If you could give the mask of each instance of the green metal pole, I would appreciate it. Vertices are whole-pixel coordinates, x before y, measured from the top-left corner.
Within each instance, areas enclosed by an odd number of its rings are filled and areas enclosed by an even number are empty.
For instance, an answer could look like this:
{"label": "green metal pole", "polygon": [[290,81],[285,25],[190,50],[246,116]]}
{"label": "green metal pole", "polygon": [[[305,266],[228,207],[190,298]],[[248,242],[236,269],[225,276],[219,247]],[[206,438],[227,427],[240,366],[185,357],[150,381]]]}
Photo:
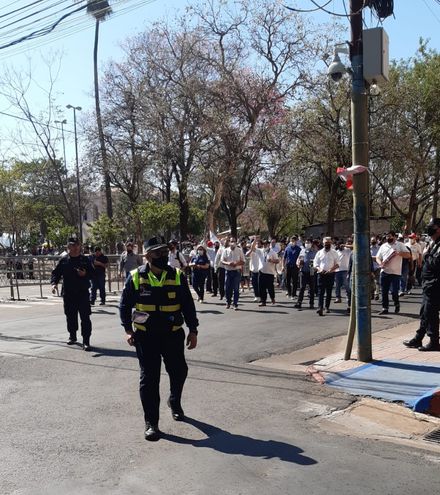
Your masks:
{"label": "green metal pole", "polygon": [[[354,273],[354,286],[356,331],[358,340],[358,360],[365,362],[372,361],[371,326],[371,304],[370,295],[371,271],[369,241],[370,234],[369,221],[369,175],[366,171],[353,176],[354,235],[354,261],[353,265]],[[353,165],[360,165],[368,167],[368,100],[367,89],[363,74],[362,18],[363,0],[350,0],[351,50],[350,55],[353,74],[352,79],[351,111],[352,115],[352,155]]]}

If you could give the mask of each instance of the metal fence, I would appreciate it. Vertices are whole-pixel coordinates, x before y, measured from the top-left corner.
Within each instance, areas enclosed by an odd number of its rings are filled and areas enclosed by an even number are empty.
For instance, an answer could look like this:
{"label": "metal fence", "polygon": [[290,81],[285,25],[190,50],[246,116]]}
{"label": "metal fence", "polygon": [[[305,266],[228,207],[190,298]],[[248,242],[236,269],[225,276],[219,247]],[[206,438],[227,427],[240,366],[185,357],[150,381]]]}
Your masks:
{"label": "metal fence", "polygon": [[[20,289],[33,286],[39,286],[40,297],[43,298],[43,287],[50,285],[51,273],[62,256],[26,256],[12,256],[0,257],[0,288],[8,289],[10,299],[20,299]],[[108,255],[109,261],[106,272],[106,280],[108,292],[118,291],[123,289],[124,279],[119,276],[119,255]],[[44,288],[46,293],[47,287]]]}

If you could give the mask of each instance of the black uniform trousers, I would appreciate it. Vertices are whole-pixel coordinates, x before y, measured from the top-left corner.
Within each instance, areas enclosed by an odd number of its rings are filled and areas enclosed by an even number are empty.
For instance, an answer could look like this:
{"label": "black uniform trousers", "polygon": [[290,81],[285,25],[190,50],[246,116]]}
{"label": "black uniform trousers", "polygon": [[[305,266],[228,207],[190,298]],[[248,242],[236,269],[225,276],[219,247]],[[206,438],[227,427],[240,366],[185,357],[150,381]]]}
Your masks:
{"label": "black uniform trousers", "polygon": [[70,335],[75,336],[78,329],[78,313],[81,321],[81,336],[87,341],[90,337],[92,330],[92,326],[90,318],[91,310],[88,291],[72,294],[66,293],[63,294],[64,310],[67,322],[67,329]]}
{"label": "black uniform trousers", "polygon": [[138,329],[135,333],[135,342],[137,355],[140,366],[140,397],[144,412],[145,421],[157,425],[159,420],[160,390],[160,376],[162,357],[170,380],[170,394],[169,399],[172,407],[181,405],[181,399],[183,388],[187,375],[188,369],[184,354],[185,333],[183,328],[174,331],[155,328],[144,331]]}
{"label": "black uniform trousers", "polygon": [[425,334],[435,343],[439,343],[439,322],[440,300],[440,291],[436,291],[431,289],[427,289],[423,288],[423,295],[422,304],[420,310],[420,326],[416,333],[417,338],[421,340],[424,338]]}

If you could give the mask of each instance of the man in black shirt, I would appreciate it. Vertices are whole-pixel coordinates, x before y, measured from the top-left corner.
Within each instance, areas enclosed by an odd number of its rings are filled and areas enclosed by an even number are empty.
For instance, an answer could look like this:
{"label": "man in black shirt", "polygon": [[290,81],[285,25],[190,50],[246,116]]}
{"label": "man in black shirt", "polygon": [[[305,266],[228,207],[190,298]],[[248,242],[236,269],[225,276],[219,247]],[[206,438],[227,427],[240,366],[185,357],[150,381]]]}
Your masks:
{"label": "man in black shirt", "polygon": [[63,292],[64,310],[67,322],[67,328],[69,335],[68,345],[74,345],[77,341],[78,319],[78,312],[81,320],[81,332],[83,339],[83,348],[86,352],[90,350],[90,337],[92,329],[90,317],[91,311],[89,297],[89,286],[94,270],[88,257],[81,254],[81,244],[77,238],[72,237],[68,239],[67,249],[68,255],[62,257],[58,264],[52,272],[51,281],[53,294],[57,291],[57,285],[62,277],[63,281]]}
{"label": "man in black shirt", "polygon": [[106,268],[109,262],[108,258],[103,253],[100,247],[95,247],[94,251],[96,253],[90,256],[91,262],[94,269],[94,274],[91,280],[91,284],[92,282],[90,301],[91,305],[94,305],[96,299],[98,288],[101,300],[100,305],[105,305],[106,296],[105,287]]}

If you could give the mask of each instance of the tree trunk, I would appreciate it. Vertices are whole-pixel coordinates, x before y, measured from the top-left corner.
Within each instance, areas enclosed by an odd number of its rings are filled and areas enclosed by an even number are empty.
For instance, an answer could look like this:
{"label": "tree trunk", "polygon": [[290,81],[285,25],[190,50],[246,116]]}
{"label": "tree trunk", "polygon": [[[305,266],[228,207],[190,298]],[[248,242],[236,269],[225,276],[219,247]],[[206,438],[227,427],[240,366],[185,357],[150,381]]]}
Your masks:
{"label": "tree trunk", "polygon": [[231,236],[237,238],[237,231],[238,233],[237,226],[237,208],[234,206],[230,206],[229,209],[229,221],[231,233]]}
{"label": "tree trunk", "polygon": [[94,82],[95,98],[96,116],[101,155],[102,161],[103,171],[106,202],[106,207],[107,215],[110,219],[113,218],[113,211],[111,189],[107,154],[106,149],[102,120],[100,106],[100,104],[98,70],[98,53],[99,31],[100,20],[96,18],[95,25],[95,34],[93,58],[94,66]]}
{"label": "tree trunk", "polygon": [[432,214],[432,218],[437,218],[438,216],[438,206],[439,196],[440,174],[440,150],[437,146],[436,153],[435,175],[434,186],[433,199]]}
{"label": "tree trunk", "polygon": [[208,205],[207,210],[206,218],[207,230],[210,231],[215,232],[216,228],[215,221],[215,217],[217,212],[220,207],[222,197],[224,188],[224,174],[220,174],[218,178],[215,188],[214,195],[212,202]]}
{"label": "tree trunk", "polygon": [[187,240],[188,234],[189,207],[188,196],[188,187],[186,178],[182,177],[182,179],[179,185],[179,204],[180,210],[179,214],[180,226],[180,241],[184,241]]}
{"label": "tree trunk", "polygon": [[329,196],[329,202],[327,210],[327,220],[326,222],[327,226],[327,230],[326,235],[333,237],[334,233],[334,216],[336,208],[336,203],[338,184],[339,179],[336,179],[332,184]]}

